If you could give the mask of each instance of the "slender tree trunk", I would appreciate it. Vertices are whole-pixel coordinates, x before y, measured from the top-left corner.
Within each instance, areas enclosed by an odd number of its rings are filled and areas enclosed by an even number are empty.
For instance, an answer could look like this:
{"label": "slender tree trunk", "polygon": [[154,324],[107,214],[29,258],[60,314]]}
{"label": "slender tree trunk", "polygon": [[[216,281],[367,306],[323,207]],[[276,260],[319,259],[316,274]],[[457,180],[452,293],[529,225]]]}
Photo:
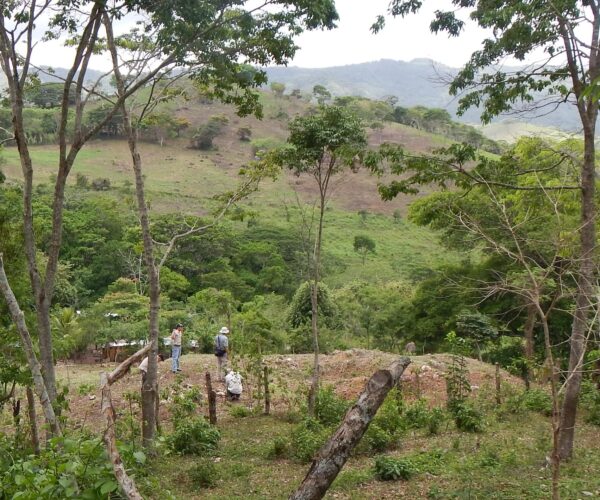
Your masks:
{"label": "slender tree trunk", "polygon": [[538,309],[544,333],[544,340],[547,360],[551,371],[550,378],[552,401],[552,417],[551,421],[552,429],[552,449],[551,454],[552,476],[552,500],[560,500],[559,482],[560,478],[560,467],[561,457],[559,447],[560,425],[560,401],[558,391],[558,381],[557,379],[558,371],[553,358],[548,320],[548,316],[542,310],[537,301]]}
{"label": "slender tree trunk", "polygon": [[41,372],[41,368],[37,358],[35,352],[29,331],[25,322],[24,315],[20,308],[9,284],[5,272],[2,257],[0,253],[0,289],[7,303],[12,319],[15,324],[20,335],[25,353],[32,376],[37,396],[40,400],[46,421],[49,424],[51,432],[56,435],[61,435],[60,425],[57,418],[51,401],[49,397],[45,382]]}
{"label": "slender tree trunk", "polygon": [[[153,243],[150,226],[149,212],[145,198],[145,192],[142,168],[142,162],[137,143],[137,132],[132,125],[130,113],[124,100],[121,109],[123,116],[123,123],[125,132],[128,138],[128,144],[131,155],[135,180],[137,203],[142,233],[144,259],[147,267],[149,286],[150,309],[149,314],[149,340],[151,347],[149,356],[147,374],[142,389],[142,435],[144,447],[150,447],[154,439],[156,427],[156,399],[158,395],[157,359],[158,349],[160,303],[160,293],[159,270],[155,262],[153,252]],[[107,41],[111,54],[118,95],[122,98],[126,93],[125,82],[120,71],[118,58],[110,20],[105,13],[104,20],[107,36]]]}
{"label": "slender tree trunk", "polygon": [[325,208],[325,196],[323,190],[321,189],[319,222],[317,236],[315,242],[313,254],[313,282],[311,286],[311,323],[313,350],[314,355],[313,360],[313,370],[308,399],[308,413],[311,417],[315,415],[317,392],[318,394],[320,376],[319,369],[319,339],[318,316],[318,294],[320,279],[320,265],[323,223]]}
{"label": "slender tree trunk", "polygon": [[[582,225],[580,231],[580,240],[581,250],[576,307],[570,340],[570,352],[568,373],[564,393],[559,430],[559,453],[562,460],[571,458],[573,452],[577,407],[580,392],[582,377],[582,366],[586,348],[588,321],[592,307],[594,290],[594,251],[596,242],[595,219],[595,163],[594,126],[584,128],[584,162],[582,168],[581,182],[582,212]],[[592,123],[595,123],[595,115]]]}
{"label": "slender tree trunk", "polygon": [[28,407],[28,416],[30,425],[31,439],[33,448],[36,455],[39,455],[40,451],[39,433],[38,430],[37,417],[35,405],[35,400],[34,396],[33,391],[30,386],[26,386],[26,392]]}
{"label": "slender tree trunk", "polygon": [[534,330],[537,312],[534,304],[529,304],[526,309],[527,315],[524,327],[524,340],[525,338],[524,353],[527,360],[530,364],[533,360],[535,347],[534,343],[534,339],[533,332]]}

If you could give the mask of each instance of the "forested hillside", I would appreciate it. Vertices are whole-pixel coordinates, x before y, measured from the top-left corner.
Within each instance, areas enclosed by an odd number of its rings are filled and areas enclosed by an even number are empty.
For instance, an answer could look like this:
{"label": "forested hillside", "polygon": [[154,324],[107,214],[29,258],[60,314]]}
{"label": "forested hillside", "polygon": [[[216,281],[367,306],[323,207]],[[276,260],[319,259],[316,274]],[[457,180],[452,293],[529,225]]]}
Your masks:
{"label": "forested hillside", "polygon": [[[430,61],[386,62],[316,71],[282,68],[293,60],[302,32],[334,29],[341,20],[333,1],[269,0],[260,5],[245,0],[145,2],[25,1],[0,5],[0,65],[6,77],[0,103],[0,500],[72,498],[287,498],[295,500],[330,498],[577,498],[599,496],[600,354],[598,302],[596,125],[599,109],[600,2],[512,2],[454,1],[455,10],[434,12],[430,30],[459,37],[466,26],[459,13],[492,33],[459,71],[449,69],[445,86],[432,93]],[[493,121],[524,106],[584,135],[510,135],[517,127]],[[387,19],[420,15],[423,2],[393,0],[370,30],[384,31]],[[478,115],[497,139],[453,116],[455,109]],[[64,69],[49,67],[64,49]],[[527,62],[542,49],[546,61]],[[525,64],[516,68],[503,65],[514,59]],[[441,93],[456,96],[451,107]]]}

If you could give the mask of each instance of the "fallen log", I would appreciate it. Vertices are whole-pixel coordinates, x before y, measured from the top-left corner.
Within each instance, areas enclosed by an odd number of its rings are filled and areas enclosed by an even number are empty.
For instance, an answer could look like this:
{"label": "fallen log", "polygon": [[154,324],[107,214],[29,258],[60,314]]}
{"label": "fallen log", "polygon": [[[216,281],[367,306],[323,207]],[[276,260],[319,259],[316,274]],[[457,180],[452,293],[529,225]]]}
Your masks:
{"label": "fallen log", "polygon": [[116,416],[112,402],[110,387],[127,373],[132,364],[141,360],[151,350],[151,344],[147,345],[125,360],[110,373],[102,372],[100,376],[101,380],[100,384],[102,393],[101,402],[101,413],[105,416],[107,426],[103,437],[116,479],[128,499],[133,500],[143,500],[143,498],[139,493],[133,479],[128,476],[118,450],[116,443],[115,428]]}
{"label": "fallen log", "polygon": [[347,412],[341,424],[329,440],[319,451],[300,487],[290,496],[290,500],[315,500],[323,498],[329,487],[344,465],[353,449],[359,442],[390,390],[397,385],[406,368],[411,362],[408,357],[401,357],[386,369],[379,370],[369,379],[364,390],[356,402]]}

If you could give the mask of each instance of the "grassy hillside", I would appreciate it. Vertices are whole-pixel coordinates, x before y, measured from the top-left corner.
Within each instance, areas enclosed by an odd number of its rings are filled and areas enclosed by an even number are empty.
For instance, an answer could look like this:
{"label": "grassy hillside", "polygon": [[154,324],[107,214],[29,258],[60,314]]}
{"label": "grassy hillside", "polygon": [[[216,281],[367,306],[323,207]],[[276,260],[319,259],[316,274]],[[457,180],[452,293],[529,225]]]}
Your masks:
{"label": "grassy hillside", "polygon": [[[205,123],[211,116],[224,115],[228,121],[222,133],[214,141],[215,149],[208,151],[190,149],[188,138],[169,139],[162,147],[149,141],[141,145],[149,199],[153,211],[203,214],[211,207],[213,196],[234,186],[239,168],[253,158],[253,148],[267,141],[272,144],[285,141],[287,135],[286,124],[288,119],[307,110],[309,104],[301,99],[278,98],[265,91],[262,95],[265,119],[239,118],[230,107],[219,104],[202,104],[196,101],[169,104],[166,110],[189,120],[193,129]],[[414,197],[402,196],[391,202],[382,202],[377,191],[378,179],[363,170],[337,182],[326,217],[325,250],[329,257],[329,280],[331,285],[339,285],[351,279],[383,280],[419,277],[440,263],[455,260],[456,256],[441,249],[434,234],[403,220],[408,206]],[[300,227],[299,199],[307,210],[315,199],[314,181],[308,177],[297,177],[283,171],[276,181],[264,181],[260,190],[244,203],[255,215],[253,223],[286,227]],[[101,193],[126,201],[132,197],[130,184],[132,180],[127,143],[122,140],[96,140],[87,144],[81,152],[74,167],[70,182],[74,185],[77,174],[85,175],[90,179],[109,178],[112,189]],[[414,151],[426,151],[450,143],[447,139],[399,124],[386,122],[384,130],[370,131],[371,145],[387,141],[399,143]],[[57,148],[52,145],[31,147],[36,183],[49,182],[56,168]],[[376,254],[368,257],[364,265],[352,248],[355,235],[367,235],[376,242]],[[19,181],[20,169],[17,149],[8,147],[3,153],[6,162],[3,168],[9,180]],[[240,127],[251,128],[251,141],[241,141],[237,135]]]}

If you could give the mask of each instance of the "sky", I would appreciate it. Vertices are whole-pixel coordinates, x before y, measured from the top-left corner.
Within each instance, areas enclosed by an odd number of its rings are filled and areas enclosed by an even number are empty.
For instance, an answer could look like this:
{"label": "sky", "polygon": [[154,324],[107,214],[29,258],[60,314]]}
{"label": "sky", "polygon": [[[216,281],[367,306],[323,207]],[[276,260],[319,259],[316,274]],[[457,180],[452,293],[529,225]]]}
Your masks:
{"label": "sky", "polygon": [[297,39],[297,43],[301,48],[290,65],[294,66],[314,68],[345,65],[387,59],[407,61],[417,58],[428,58],[452,67],[460,67],[466,63],[471,53],[478,48],[487,33],[463,16],[462,19],[467,22],[467,27],[460,37],[449,38],[446,34],[435,35],[430,32],[429,25],[435,9],[443,10],[450,7],[450,2],[446,0],[438,0],[426,2],[418,14],[396,19],[387,17],[386,28],[376,35],[371,33],[370,28],[378,15],[386,13],[389,0],[337,0],[336,5],[340,18],[337,29],[324,32],[306,32]]}
{"label": "sky", "polygon": [[[403,19],[393,19],[388,17],[386,28],[375,36],[369,29],[379,14],[385,14],[390,0],[337,0],[336,5],[340,18],[336,30],[307,32],[295,39],[300,49],[289,65],[314,68],[345,65],[387,59],[409,61],[416,58],[428,58],[452,67],[460,67],[467,61],[470,54],[479,47],[485,33],[471,22],[461,37],[451,38],[444,34],[436,35],[430,33],[429,23],[432,18],[434,9],[443,9],[450,6],[450,0],[433,0],[426,2],[421,12]],[[72,56],[71,50],[63,47],[59,41],[39,43],[34,52],[34,64],[55,67],[69,67]],[[111,65],[107,56],[93,58],[91,68],[102,71],[109,70]]]}

